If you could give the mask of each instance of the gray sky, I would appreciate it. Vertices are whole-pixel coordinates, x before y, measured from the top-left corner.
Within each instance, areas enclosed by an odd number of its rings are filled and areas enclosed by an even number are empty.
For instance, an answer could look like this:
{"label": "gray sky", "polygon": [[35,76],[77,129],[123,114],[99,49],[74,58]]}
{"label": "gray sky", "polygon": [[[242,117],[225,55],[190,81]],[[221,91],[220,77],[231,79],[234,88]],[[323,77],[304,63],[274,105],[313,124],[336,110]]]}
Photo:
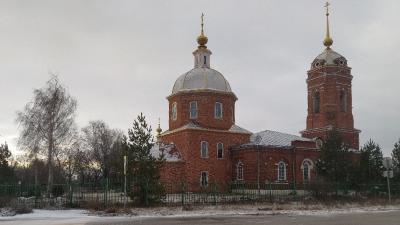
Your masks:
{"label": "gray sky", "polygon": [[[176,78],[193,67],[192,51],[196,48],[196,38],[199,33],[201,12],[205,13],[205,31],[209,39],[208,47],[212,51],[211,66],[224,74],[238,97],[236,117],[237,124],[254,132],[267,129],[296,134],[305,127],[306,113],[306,72],[314,58],[323,50],[322,42],[325,28],[324,1],[311,0],[273,1],[217,1],[213,0],[191,1],[184,0],[178,1],[104,1],[100,0],[73,1],[43,1],[1,0],[0,5],[0,133],[0,142],[7,141],[17,153],[16,141],[18,130],[15,122],[16,112],[32,99],[34,88],[42,87],[49,78],[49,71],[58,73],[59,77],[79,103],[77,121],[81,128],[91,120],[102,119],[112,127],[126,131],[139,113],[143,111],[154,128],[160,116],[163,130],[167,129],[168,105],[165,97],[169,95]],[[333,0],[331,10],[331,33],[334,41],[333,49],[346,57],[353,74],[353,110],[356,128],[361,129],[361,145],[371,138],[383,147],[385,154],[389,154],[394,144],[400,137],[400,75],[398,71],[400,59],[399,1]]]}

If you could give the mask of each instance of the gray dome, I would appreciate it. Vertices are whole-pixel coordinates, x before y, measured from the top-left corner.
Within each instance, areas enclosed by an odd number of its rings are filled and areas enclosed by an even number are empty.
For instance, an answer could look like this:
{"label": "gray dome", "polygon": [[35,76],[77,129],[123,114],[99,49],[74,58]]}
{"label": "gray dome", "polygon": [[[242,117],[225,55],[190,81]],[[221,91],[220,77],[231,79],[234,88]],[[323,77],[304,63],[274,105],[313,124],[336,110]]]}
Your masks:
{"label": "gray dome", "polygon": [[343,66],[347,66],[347,60],[343,56],[329,48],[327,48],[320,54],[316,57],[312,64],[312,67],[318,67],[326,65],[332,65]]}
{"label": "gray dome", "polygon": [[199,68],[195,68],[180,76],[175,82],[172,92],[172,95],[182,91],[201,90],[208,90],[224,92],[232,93],[231,87],[228,82],[221,73],[213,69],[205,67],[201,67]]}

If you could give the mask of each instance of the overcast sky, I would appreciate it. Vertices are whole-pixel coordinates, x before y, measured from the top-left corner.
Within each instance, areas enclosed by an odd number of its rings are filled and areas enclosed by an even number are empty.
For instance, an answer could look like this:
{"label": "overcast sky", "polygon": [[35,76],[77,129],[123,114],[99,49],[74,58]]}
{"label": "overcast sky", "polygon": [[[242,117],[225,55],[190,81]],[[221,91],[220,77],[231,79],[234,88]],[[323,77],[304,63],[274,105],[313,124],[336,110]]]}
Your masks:
{"label": "overcast sky", "polygon": [[[238,98],[236,117],[237,124],[253,132],[269,129],[294,134],[305,128],[306,120],[306,72],[314,58],[324,50],[322,43],[325,28],[324,1],[310,0],[218,1],[214,0],[190,1],[148,1],[54,0],[44,1],[0,0],[0,142],[8,141],[14,153],[19,152],[16,143],[19,128],[15,122],[16,110],[22,110],[25,104],[33,98],[33,89],[42,87],[49,78],[49,72],[57,72],[61,81],[78,101],[77,122],[81,128],[91,120],[102,119],[112,127],[126,131],[139,113],[143,111],[154,128],[160,116],[162,128],[167,130],[168,114],[168,103],[166,98],[170,93],[176,78],[193,67],[192,51],[196,49],[196,37],[200,34],[200,13],[205,12],[205,32],[209,39],[208,46],[213,53],[210,66],[224,74]],[[364,144],[370,138],[379,143],[387,156],[391,152],[393,145],[400,137],[400,75],[399,71],[400,51],[400,1],[333,0],[331,4],[331,32],[334,42],[332,48],[347,58],[353,74],[353,111],[356,128],[362,130],[360,144]]]}

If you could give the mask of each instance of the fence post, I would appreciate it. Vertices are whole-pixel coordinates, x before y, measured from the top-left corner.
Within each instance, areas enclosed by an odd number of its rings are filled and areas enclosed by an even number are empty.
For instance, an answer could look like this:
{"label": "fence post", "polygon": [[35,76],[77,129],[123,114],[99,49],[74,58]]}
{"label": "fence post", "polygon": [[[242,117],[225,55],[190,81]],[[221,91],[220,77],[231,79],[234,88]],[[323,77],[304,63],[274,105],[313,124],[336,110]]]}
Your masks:
{"label": "fence post", "polygon": [[70,191],[69,196],[69,203],[70,207],[72,207],[73,201],[73,192],[71,182],[69,184],[69,193]]}
{"label": "fence post", "polygon": [[268,183],[269,189],[269,193],[270,201],[272,201],[272,183],[270,182]]}
{"label": "fence post", "polygon": [[105,181],[104,200],[104,207],[106,207],[107,209],[108,205],[108,192],[109,186],[108,188],[109,183],[108,183],[109,181],[107,177]]}
{"label": "fence post", "polygon": [[217,187],[216,189],[216,183],[213,183],[212,192],[213,190],[213,201],[214,199],[213,204],[216,205],[217,205],[217,200],[216,191]]}
{"label": "fence post", "polygon": [[185,204],[185,192],[186,188],[185,186],[185,182],[182,181],[181,184],[181,203],[183,207]]}

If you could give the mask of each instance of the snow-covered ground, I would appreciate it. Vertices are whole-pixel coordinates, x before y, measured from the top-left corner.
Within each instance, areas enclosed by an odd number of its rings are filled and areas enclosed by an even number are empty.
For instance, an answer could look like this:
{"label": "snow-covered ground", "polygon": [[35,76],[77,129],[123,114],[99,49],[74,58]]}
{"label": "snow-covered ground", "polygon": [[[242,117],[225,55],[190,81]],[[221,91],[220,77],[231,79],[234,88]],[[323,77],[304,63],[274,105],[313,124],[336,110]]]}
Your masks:
{"label": "snow-covered ground", "polygon": [[206,216],[229,215],[273,215],[277,214],[298,215],[331,216],[338,214],[355,213],[373,213],[393,211],[400,211],[400,206],[380,206],[360,207],[346,206],[342,208],[326,208],[318,206],[305,209],[301,209],[302,207],[295,209],[285,209],[281,206],[277,207],[272,205],[242,205],[234,206],[208,206],[194,209],[186,212],[179,207],[172,208],[168,207],[132,209],[132,214],[128,215],[110,216],[104,216],[104,214],[94,214],[84,210],[33,210],[34,213],[18,215],[10,217],[0,217],[0,225],[50,225],[85,224],[88,222],[95,222],[100,221],[105,222],[109,221],[116,222],[128,219],[138,220],[157,217],[183,217]]}

